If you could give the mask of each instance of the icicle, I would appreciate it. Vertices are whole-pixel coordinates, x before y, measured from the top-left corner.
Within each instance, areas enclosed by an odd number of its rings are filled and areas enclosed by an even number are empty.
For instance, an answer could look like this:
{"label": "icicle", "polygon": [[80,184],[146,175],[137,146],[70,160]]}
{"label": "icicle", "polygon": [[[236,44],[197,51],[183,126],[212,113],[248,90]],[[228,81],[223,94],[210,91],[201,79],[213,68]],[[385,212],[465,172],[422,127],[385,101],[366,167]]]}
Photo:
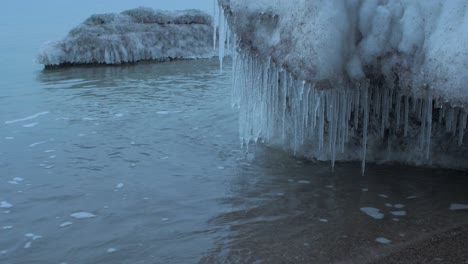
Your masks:
{"label": "icicle", "polygon": [[217,7],[217,0],[213,0],[213,22],[212,20],[213,26],[213,49],[216,50],[217,31],[216,13]]}
{"label": "icicle", "polygon": [[362,161],[361,170],[363,175],[364,175],[366,162],[367,148],[367,142],[368,138],[367,137],[369,116],[368,95],[368,84],[364,84],[363,93],[363,127],[362,132],[363,136],[362,149],[363,147]]}
{"label": "icicle", "polygon": [[428,160],[430,157],[431,146],[432,128],[432,120],[433,112],[432,114],[433,108],[433,101],[431,97],[430,96],[427,100],[426,107],[426,122],[427,122],[426,126],[426,130],[427,130],[425,133],[426,137],[425,141],[426,149],[426,159]]}
{"label": "icicle", "polygon": [[458,140],[458,144],[460,147],[463,143],[464,134],[467,124],[467,117],[468,113],[467,112],[463,110],[460,114],[459,117],[460,117],[459,124],[459,131]]}
{"label": "icicle", "polygon": [[222,73],[223,65],[223,61],[224,61],[226,42],[225,44],[226,38],[226,23],[224,11],[222,7],[220,5],[219,10],[219,54],[220,70]]}
{"label": "icicle", "polygon": [[408,129],[409,123],[408,125],[409,119],[409,96],[405,96],[405,104],[404,109],[405,113],[404,120],[404,136],[406,137],[408,134]]}

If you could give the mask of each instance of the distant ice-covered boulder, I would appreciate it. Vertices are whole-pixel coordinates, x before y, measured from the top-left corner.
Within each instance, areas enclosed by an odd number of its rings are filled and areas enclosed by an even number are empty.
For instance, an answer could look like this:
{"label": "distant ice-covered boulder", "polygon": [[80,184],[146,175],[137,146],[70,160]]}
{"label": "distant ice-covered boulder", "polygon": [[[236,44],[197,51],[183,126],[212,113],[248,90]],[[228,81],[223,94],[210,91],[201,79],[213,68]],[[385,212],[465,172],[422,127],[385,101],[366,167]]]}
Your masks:
{"label": "distant ice-covered boulder", "polygon": [[53,66],[91,64],[115,64],[132,63],[140,61],[160,61],[176,59],[184,59],[205,58],[213,56],[213,36],[212,19],[210,15],[198,10],[172,11],[161,11],[141,7],[125,11],[119,14],[114,13],[93,15],[87,19],[80,25],[70,31],[68,35],[62,40],[44,43],[37,57],[37,62],[48,67]]}

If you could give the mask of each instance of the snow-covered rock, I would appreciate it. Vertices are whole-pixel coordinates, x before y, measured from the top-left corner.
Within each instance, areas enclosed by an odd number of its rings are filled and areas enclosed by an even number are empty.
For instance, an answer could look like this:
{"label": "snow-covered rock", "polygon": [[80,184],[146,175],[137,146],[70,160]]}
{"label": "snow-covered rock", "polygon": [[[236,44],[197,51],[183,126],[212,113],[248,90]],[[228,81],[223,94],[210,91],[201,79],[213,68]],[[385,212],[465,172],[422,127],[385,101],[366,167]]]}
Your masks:
{"label": "snow-covered rock", "polygon": [[212,22],[211,16],[201,11],[196,10],[174,11],[176,12],[160,11],[142,7],[136,9],[128,10],[118,14],[105,14],[93,15],[78,26],[70,31],[66,37],[60,41],[48,42],[42,46],[37,57],[37,62],[46,66],[85,64],[121,64],[152,60],[161,61],[175,59],[185,59],[213,57]]}
{"label": "snow-covered rock", "polygon": [[[234,103],[240,107],[240,133],[242,140],[249,142],[258,140],[290,150],[297,154],[321,160],[361,160],[382,161],[398,161],[413,164],[468,169],[468,142],[466,132],[468,110],[468,3],[464,0],[413,1],[409,0],[274,0],[219,0],[221,17],[226,17],[230,30],[234,35],[237,53],[234,57]],[[218,32],[228,32],[221,21]]]}

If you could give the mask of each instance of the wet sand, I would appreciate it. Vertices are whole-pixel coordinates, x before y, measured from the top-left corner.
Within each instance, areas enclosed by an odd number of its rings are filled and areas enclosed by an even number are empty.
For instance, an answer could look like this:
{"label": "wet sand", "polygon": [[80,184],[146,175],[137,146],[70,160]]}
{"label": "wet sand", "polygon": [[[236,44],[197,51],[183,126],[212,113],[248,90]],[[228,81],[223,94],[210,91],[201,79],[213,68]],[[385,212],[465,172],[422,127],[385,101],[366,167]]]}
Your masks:
{"label": "wet sand", "polygon": [[468,225],[456,228],[437,234],[416,242],[411,243],[388,255],[370,263],[373,264],[388,264],[392,263],[407,264],[438,264],[442,263],[447,264],[459,264],[468,263]]}

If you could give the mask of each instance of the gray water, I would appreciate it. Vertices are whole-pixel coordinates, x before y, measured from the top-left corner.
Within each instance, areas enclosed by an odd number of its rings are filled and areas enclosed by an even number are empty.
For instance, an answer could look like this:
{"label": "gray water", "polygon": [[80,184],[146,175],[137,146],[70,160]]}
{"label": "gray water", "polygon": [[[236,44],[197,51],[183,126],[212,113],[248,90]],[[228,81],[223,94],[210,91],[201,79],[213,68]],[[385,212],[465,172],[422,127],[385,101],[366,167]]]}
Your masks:
{"label": "gray water", "polygon": [[[54,32],[58,25],[33,30],[20,23],[18,27],[32,31],[27,34],[0,23],[8,38],[0,44],[1,65],[0,94],[0,204],[0,238],[0,263],[256,263],[324,263],[347,262],[361,263],[431,234],[468,223],[468,210],[449,210],[453,204],[468,204],[468,178],[465,173],[400,166],[369,165],[365,176],[361,176],[359,163],[337,164],[333,174],[328,163],[316,163],[292,157],[286,153],[260,145],[242,149],[238,137],[237,110],[230,107],[230,66],[221,74],[216,60],[185,61],[117,67],[75,68],[46,71],[31,62],[35,51],[47,32]],[[361,211],[365,207],[378,208],[384,219],[375,219]],[[84,211],[95,217],[78,219],[70,215]],[[392,243],[382,244],[378,238],[388,239]]]}

